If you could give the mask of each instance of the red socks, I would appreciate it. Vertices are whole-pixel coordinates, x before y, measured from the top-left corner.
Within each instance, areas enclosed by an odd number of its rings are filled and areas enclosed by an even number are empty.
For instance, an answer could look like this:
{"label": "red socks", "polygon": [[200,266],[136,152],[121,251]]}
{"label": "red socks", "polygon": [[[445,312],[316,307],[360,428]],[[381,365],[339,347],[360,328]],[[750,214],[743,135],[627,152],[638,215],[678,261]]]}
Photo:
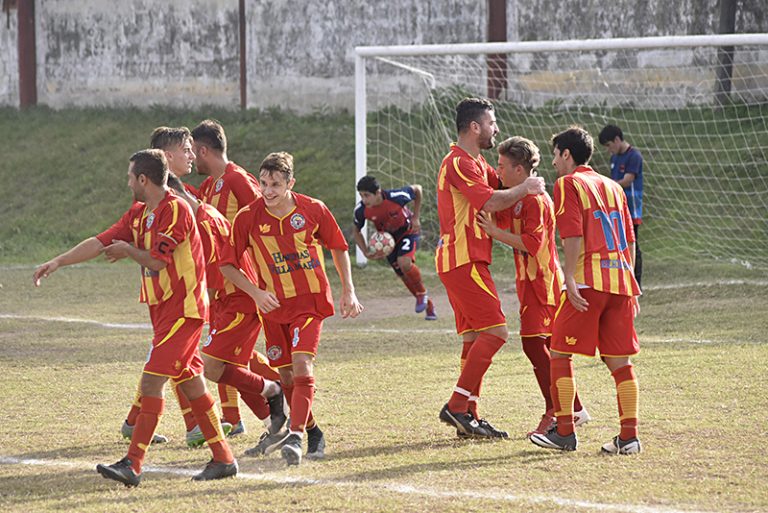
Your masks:
{"label": "red socks", "polygon": [[464,366],[457,383],[456,388],[448,403],[448,409],[453,412],[467,412],[469,396],[476,390],[478,390],[483,377],[490,365],[493,357],[504,344],[505,340],[484,332],[478,335],[467,353]]}
{"label": "red socks", "polygon": [[539,337],[522,337],[522,348],[532,365],[535,376],[545,402],[545,412],[553,408],[550,390],[550,364],[549,337],[545,338]]}
{"label": "red socks", "polygon": [[627,440],[637,437],[638,431],[639,387],[638,382],[631,363],[613,372],[612,375],[616,383],[618,407],[621,426],[620,439]]}
{"label": "red socks", "polygon": [[164,408],[164,399],[157,397],[143,396],[141,399],[141,408],[137,417],[127,456],[132,462],[132,468],[136,474],[140,474],[146,452],[149,447],[159,420]]}
{"label": "red socks", "polygon": [[227,443],[219,420],[214,409],[214,399],[208,392],[196,399],[189,401],[196,420],[213,454],[213,459],[218,462],[231,463],[234,461],[234,457]]}
{"label": "red socks", "polygon": [[219,385],[223,384],[230,385],[238,390],[245,393],[256,394],[260,394],[264,388],[264,379],[261,375],[256,374],[245,368],[229,364],[224,366],[224,370],[219,380]]}
{"label": "red socks", "polygon": [[562,436],[566,436],[573,433],[573,403],[575,395],[575,385],[572,361],[568,358],[553,358],[550,365],[551,373],[551,387],[550,392],[553,404],[554,414],[557,419],[557,432]]}
{"label": "red socks", "polygon": [[222,415],[225,421],[233,425],[235,425],[240,422],[239,399],[237,390],[235,387],[222,383],[218,383],[218,391],[221,403]]}
{"label": "red socks", "polygon": [[172,383],[173,392],[175,394],[184,419],[186,430],[188,432],[192,430],[197,424],[192,411],[189,401],[183,391],[179,387],[177,383]]}
{"label": "red socks", "polygon": [[401,278],[408,290],[415,296],[426,294],[426,290],[423,284],[420,270],[414,262],[411,266],[408,272],[402,272]]}
{"label": "red socks", "polygon": [[311,408],[314,396],[314,388],[315,380],[313,376],[295,376],[291,398],[291,421],[290,430],[293,432],[304,432],[307,426],[310,416]]}

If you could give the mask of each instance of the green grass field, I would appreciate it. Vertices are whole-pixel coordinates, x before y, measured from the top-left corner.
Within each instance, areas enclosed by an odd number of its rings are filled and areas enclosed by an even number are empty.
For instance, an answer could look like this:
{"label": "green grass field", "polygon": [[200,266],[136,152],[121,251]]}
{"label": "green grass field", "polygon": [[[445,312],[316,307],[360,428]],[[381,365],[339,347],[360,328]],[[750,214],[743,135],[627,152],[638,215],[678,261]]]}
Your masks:
{"label": "green grass field", "polygon": [[[129,264],[79,266],[58,271],[38,289],[31,287],[32,266],[7,266],[0,269],[0,412],[0,511],[160,511],[173,510],[257,511],[525,511],[732,512],[768,510],[768,486],[763,479],[768,458],[760,445],[765,436],[765,412],[768,407],[763,381],[768,311],[763,282],[739,268],[718,274],[729,280],[706,279],[706,285],[692,283],[703,274],[691,269],[675,269],[649,263],[647,288],[637,326],[643,350],[635,362],[641,386],[641,436],[645,451],[637,457],[601,457],[599,447],[617,432],[615,390],[609,373],[598,360],[576,359],[576,380],[594,420],[579,430],[580,449],[567,455],[534,447],[523,435],[536,424],[543,407],[530,367],[515,336],[497,357],[487,377],[482,406],[486,416],[511,433],[511,440],[500,442],[461,441],[436,418],[457,377],[459,346],[443,291],[432,272],[424,273],[439,306],[440,319],[429,324],[412,312],[412,304],[384,266],[355,269],[355,282],[367,310],[358,320],[327,320],[317,364],[318,388],[315,411],[328,440],[328,459],[288,469],[277,454],[264,458],[240,457],[241,478],[199,485],[188,478],[210,458],[207,449],[189,450],[183,443],[183,422],[171,394],[159,428],[172,442],[149,449],[147,474],[140,488],[130,490],[101,478],[94,470],[95,463],[113,463],[128,450],[118,431],[132,398],[150,338],[148,330],[107,328],[83,322],[63,322],[62,318],[133,324],[149,322],[144,307],[137,303],[136,269]],[[508,313],[517,311],[507,262],[494,267]],[[243,409],[249,433],[231,442],[237,456],[258,441],[258,421]],[[517,330],[515,315],[509,315],[510,333]]]}

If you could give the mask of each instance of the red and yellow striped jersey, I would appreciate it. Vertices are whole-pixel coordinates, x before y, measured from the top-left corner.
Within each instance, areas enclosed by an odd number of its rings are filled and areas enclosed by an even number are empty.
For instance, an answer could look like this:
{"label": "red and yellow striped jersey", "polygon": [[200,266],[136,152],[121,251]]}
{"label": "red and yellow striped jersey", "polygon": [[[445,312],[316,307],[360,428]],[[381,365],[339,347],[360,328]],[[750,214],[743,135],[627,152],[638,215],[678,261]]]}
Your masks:
{"label": "red and yellow striped jersey", "polygon": [[[219,268],[222,258],[223,251],[228,247],[231,231],[231,226],[227,219],[211,205],[201,203],[196,214],[198,227],[200,231],[206,263],[206,277],[208,289],[216,289],[215,300],[222,300],[226,295],[228,308],[232,308],[243,313],[251,313],[256,312],[256,306],[252,299],[249,295],[238,288],[222,275]],[[243,258],[241,267],[243,271],[250,280],[255,282],[257,278],[250,258]]]}
{"label": "red and yellow striped jersey", "polygon": [[442,161],[437,180],[437,197],[440,234],[435,260],[438,273],[444,273],[470,262],[491,262],[492,240],[477,224],[476,216],[499,185],[499,180],[495,170],[486,162],[482,155],[475,159],[456,144],[451,144],[451,150]]}
{"label": "red and yellow striped jersey", "polygon": [[261,196],[260,187],[258,181],[255,177],[233,162],[228,162],[223,175],[216,180],[209,176],[204,180],[200,186],[198,197],[203,201],[213,206],[232,223],[237,212],[242,208]]}
{"label": "red and yellow striped jersey", "polygon": [[[230,241],[230,249],[225,254],[223,262],[240,267],[242,259],[238,256],[247,253],[252,257],[258,277],[258,287],[274,294],[281,303],[280,307],[264,316],[277,322],[286,322],[303,313],[311,313],[322,319],[334,314],[332,295],[324,268],[324,257],[321,245],[329,249],[348,250],[348,245],[335,219],[325,204],[316,199],[292,192],[295,208],[280,219],[270,212],[261,198],[241,210],[234,221]],[[312,311],[297,311],[298,308],[308,308]]]}
{"label": "red and yellow striped jersey", "polygon": [[541,305],[557,305],[563,283],[563,277],[555,242],[555,216],[553,202],[549,195],[545,193],[540,195],[527,195],[510,208],[498,214],[499,226],[508,225],[511,233],[521,236],[526,252],[515,248],[514,253],[516,268],[516,286],[518,298],[522,301],[527,288],[532,288]]}
{"label": "red and yellow striped jersey", "polygon": [[167,266],[159,271],[142,268],[141,302],[148,303],[153,326],[183,317],[201,319],[207,319],[208,300],[206,292],[205,265],[202,243],[192,210],[186,202],[168,192],[156,208],[150,212],[145,204],[136,202],[114,225],[95,237],[105,246],[111,244],[114,239],[131,243],[140,249],[148,251],[153,258],[166,262]]}
{"label": "red and yellow striped jersey", "polygon": [[582,237],[582,244],[577,263],[575,278],[577,282],[598,290],[614,294],[632,296],[641,294],[634,276],[628,244],[635,241],[633,226],[625,195],[620,185],[609,178],[599,174],[587,166],[579,166],[571,174],[558,178],[555,184],[554,197],[557,227],[561,238]]}

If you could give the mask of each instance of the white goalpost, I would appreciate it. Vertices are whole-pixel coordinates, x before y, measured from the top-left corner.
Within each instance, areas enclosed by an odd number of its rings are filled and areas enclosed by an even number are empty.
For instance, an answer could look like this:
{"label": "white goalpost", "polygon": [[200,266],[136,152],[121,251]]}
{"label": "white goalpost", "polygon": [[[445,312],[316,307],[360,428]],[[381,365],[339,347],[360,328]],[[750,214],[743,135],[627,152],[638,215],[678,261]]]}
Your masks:
{"label": "white goalpost", "polygon": [[[540,171],[550,188],[556,177],[549,160],[551,135],[575,123],[591,132],[597,146],[591,163],[598,172],[609,174],[609,154],[598,144],[597,135],[606,123],[621,126],[626,140],[639,149],[644,158],[644,212],[640,240],[643,251],[651,259],[684,261],[696,258],[734,262],[760,270],[768,270],[768,34],[722,35],[443,45],[356,47],[355,97],[356,180],[373,173],[387,189],[417,182],[425,188],[422,215],[423,247],[433,248],[438,235],[434,182],[439,164],[456,134],[453,108],[464,96],[490,97],[496,107],[501,139],[513,135],[527,136],[540,146],[543,156]],[[485,158],[494,165],[497,157],[492,149]],[[366,262],[365,255],[357,249],[358,266]]]}

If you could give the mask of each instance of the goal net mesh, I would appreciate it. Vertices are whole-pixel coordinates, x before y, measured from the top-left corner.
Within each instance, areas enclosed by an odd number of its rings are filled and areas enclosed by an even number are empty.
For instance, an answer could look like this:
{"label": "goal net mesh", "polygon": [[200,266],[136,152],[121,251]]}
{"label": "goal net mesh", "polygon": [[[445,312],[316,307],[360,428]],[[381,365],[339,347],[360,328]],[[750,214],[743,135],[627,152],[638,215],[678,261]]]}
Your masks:
{"label": "goal net mesh", "polygon": [[[551,165],[550,135],[577,123],[592,133],[596,147],[591,164],[598,172],[609,175],[609,152],[599,145],[597,135],[605,124],[620,125],[626,138],[644,157],[643,225],[639,241],[646,257],[660,260],[697,258],[722,260],[768,271],[768,47],[737,47],[733,49],[729,89],[717,78],[722,71],[716,47],[519,53],[484,55],[440,55],[405,57],[366,57],[367,173],[377,176],[385,189],[418,182],[425,190],[422,217],[423,244],[433,248],[439,235],[435,197],[437,168],[456,135],[454,108],[464,96],[492,97],[500,130],[497,142],[514,134],[529,137],[540,147],[543,157],[539,172],[546,178],[550,195],[556,175]],[[498,155],[491,149],[484,157],[495,167]]]}

